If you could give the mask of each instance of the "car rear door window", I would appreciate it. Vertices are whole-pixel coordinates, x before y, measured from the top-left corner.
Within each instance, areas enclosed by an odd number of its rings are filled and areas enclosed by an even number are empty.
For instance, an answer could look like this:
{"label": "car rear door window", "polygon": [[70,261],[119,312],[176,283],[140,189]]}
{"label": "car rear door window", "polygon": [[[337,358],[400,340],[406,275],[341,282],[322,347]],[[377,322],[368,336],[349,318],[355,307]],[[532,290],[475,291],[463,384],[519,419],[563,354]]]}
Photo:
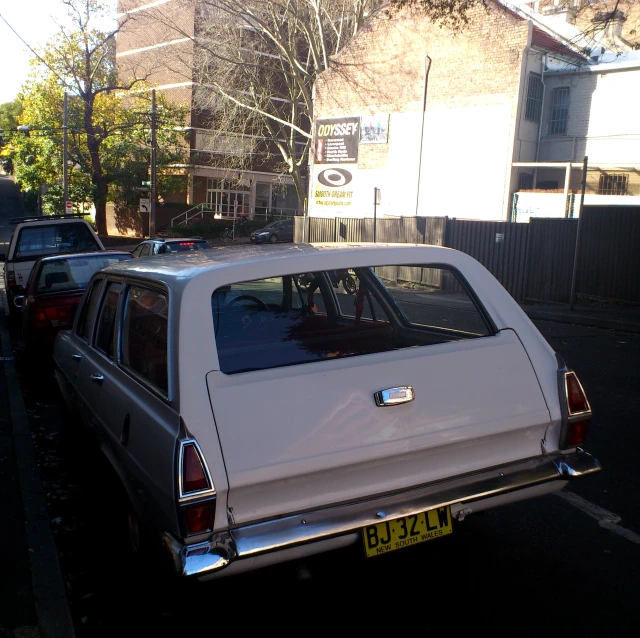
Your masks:
{"label": "car rear door window", "polygon": [[77,334],[86,341],[90,341],[91,337],[91,327],[93,324],[93,319],[98,302],[101,288],[103,281],[102,277],[93,281],[89,291],[80,309],[77,327]]}
{"label": "car rear door window", "polygon": [[168,299],[166,293],[139,286],[130,286],[126,297],[122,335],[121,363],[126,368],[167,395],[168,391]]}
{"label": "car rear door window", "polygon": [[98,350],[110,358],[114,359],[115,330],[117,309],[122,287],[121,283],[113,282],[108,282],[106,291],[100,307],[98,311],[98,318],[96,327],[95,346]]}
{"label": "car rear door window", "polygon": [[393,266],[304,273],[236,283],[215,290],[212,300],[214,328],[221,372],[230,374],[350,356],[357,356],[407,348],[426,346],[452,341],[490,336],[494,332],[477,300],[460,275],[452,269],[439,266]]}

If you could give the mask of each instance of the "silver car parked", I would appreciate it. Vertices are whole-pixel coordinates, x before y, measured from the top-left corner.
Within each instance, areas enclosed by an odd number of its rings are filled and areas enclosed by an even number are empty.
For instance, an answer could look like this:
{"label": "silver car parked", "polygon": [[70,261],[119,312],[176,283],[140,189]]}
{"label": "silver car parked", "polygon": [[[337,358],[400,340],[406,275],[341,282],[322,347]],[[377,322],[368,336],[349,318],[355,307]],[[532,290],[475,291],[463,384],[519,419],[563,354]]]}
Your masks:
{"label": "silver car parked", "polygon": [[583,450],[591,409],[577,375],[562,362],[518,305],[482,265],[464,253],[434,246],[390,244],[293,244],[263,247],[248,246],[180,253],[157,259],[134,259],[107,267],[92,278],[71,330],[59,332],[54,345],[55,372],[64,397],[93,431],[128,494],[132,540],[142,550],[140,530],[163,549],[178,575],[206,580],[357,543],[368,558],[449,536],[469,514],[562,489],[570,481],[599,470],[599,462]]}

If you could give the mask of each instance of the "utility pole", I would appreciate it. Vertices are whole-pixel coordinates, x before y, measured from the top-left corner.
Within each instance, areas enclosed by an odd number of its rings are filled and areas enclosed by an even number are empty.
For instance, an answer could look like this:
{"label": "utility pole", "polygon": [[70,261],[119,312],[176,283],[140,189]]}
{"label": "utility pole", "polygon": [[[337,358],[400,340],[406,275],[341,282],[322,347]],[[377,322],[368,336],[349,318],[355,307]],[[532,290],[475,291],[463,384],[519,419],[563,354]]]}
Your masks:
{"label": "utility pole", "polygon": [[588,156],[585,156],[583,162],[581,191],[581,195],[579,209],[578,222],[576,234],[576,239],[574,253],[574,257],[572,277],[569,307],[572,312],[574,308],[576,293],[576,287],[577,271],[580,243],[580,234],[582,221],[587,174],[588,162]]}
{"label": "utility pole", "polygon": [[156,98],[155,89],[152,89],[151,124],[151,162],[150,185],[150,206],[149,229],[149,235],[151,238],[155,237],[156,207],[157,199],[156,176],[156,129],[157,123]]}
{"label": "utility pole", "polygon": [[65,213],[67,209],[67,203],[69,200],[68,175],[68,94],[65,90],[64,94],[63,105],[63,189],[64,211]]}

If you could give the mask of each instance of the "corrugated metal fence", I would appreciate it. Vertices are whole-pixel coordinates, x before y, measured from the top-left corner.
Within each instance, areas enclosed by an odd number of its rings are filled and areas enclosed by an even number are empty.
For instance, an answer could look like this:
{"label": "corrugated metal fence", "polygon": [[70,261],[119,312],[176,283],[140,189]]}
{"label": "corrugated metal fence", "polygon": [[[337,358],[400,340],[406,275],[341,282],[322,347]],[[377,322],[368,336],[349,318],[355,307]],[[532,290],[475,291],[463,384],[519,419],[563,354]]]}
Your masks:
{"label": "corrugated metal fence", "polygon": [[[376,242],[421,243],[446,246],[466,252],[482,263],[502,284],[517,301],[532,300],[568,303],[570,298],[578,224],[577,219],[532,218],[529,223],[489,222],[430,217],[383,219],[376,223]],[[640,207],[585,207],[582,216],[576,273],[576,294],[588,297],[640,303]],[[307,235],[310,242],[368,242],[374,239],[373,219],[331,218],[310,217],[308,221]],[[304,218],[296,218],[295,241],[303,241]]]}

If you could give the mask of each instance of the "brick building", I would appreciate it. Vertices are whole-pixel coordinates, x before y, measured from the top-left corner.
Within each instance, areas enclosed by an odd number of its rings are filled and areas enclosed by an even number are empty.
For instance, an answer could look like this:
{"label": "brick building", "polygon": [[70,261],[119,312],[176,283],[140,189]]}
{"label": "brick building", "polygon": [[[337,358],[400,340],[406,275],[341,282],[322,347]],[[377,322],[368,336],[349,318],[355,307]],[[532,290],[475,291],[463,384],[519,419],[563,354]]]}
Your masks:
{"label": "brick building", "polygon": [[[194,41],[200,17],[197,3],[174,0],[118,0],[118,18],[121,25],[116,44],[116,59],[119,73],[123,79],[143,77],[170,101],[188,106],[189,112],[185,126],[188,133],[190,162],[175,169],[183,177],[182,186],[175,193],[161,193],[165,202],[176,205],[182,204],[183,210],[202,203],[215,213],[224,216],[233,216],[234,212],[262,216],[272,213],[276,215],[291,215],[299,213],[299,203],[291,178],[275,171],[273,161],[262,157],[273,157],[273,153],[260,153],[269,140],[244,140],[230,133],[227,137],[212,134],[207,114],[195,107],[195,94],[198,84],[194,69]],[[252,145],[253,158],[250,164],[234,167],[229,158],[233,151],[248,144]]]}
{"label": "brick building", "polygon": [[631,53],[609,59],[600,48],[598,56],[552,27],[557,16],[543,16],[529,8],[510,7],[490,0],[486,9],[472,9],[468,26],[459,32],[432,24],[420,11],[405,10],[392,18],[381,12],[335,60],[332,69],[320,75],[315,88],[315,148],[311,169],[310,216],[360,217],[376,215],[442,216],[488,220],[526,219],[529,215],[560,216],[575,214],[575,200],[580,191],[584,155],[588,156],[586,203],[640,204],[640,129],[634,111],[640,92],[640,59]]}

